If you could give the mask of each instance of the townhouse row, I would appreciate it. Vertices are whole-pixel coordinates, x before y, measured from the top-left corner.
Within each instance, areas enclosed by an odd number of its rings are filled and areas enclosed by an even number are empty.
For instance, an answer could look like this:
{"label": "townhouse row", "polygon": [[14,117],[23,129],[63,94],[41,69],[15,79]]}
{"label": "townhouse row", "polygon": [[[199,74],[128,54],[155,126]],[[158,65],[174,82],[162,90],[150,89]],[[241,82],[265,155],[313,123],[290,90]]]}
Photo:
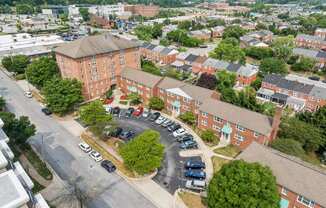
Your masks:
{"label": "townhouse row", "polygon": [[262,82],[261,88],[257,92],[257,98],[265,101],[269,101],[274,102],[282,106],[288,106],[292,108],[296,111],[316,111],[321,107],[326,105],[326,83],[320,81],[316,81],[296,75],[290,74],[285,77],[278,75],[274,74],[270,74],[265,76]]}
{"label": "townhouse row", "polygon": [[295,39],[295,43],[297,47],[310,48],[324,50],[326,49],[326,42],[325,37],[321,36],[317,36],[304,34],[298,34]]}
{"label": "townhouse row", "polygon": [[118,85],[121,91],[126,94],[137,93],[141,96],[144,103],[147,104],[150,98],[155,96],[160,98],[164,101],[166,111],[176,117],[181,114],[189,111],[194,113],[197,117],[197,125],[199,129],[212,129],[220,138],[222,143],[227,144],[233,144],[238,146],[244,150],[248,145],[254,141],[263,144],[267,144],[276,137],[281,115],[281,110],[278,111],[273,118],[226,103],[219,100],[219,94],[215,91],[188,84],[166,77],[160,77],[142,71],[129,68],[124,68],[118,80]]}
{"label": "townhouse row", "polygon": [[270,168],[275,177],[281,199],[280,204],[280,208],[326,208],[326,199],[325,195],[326,191],[326,172],[325,170],[305,162],[296,157],[290,156],[268,147],[254,142],[239,154],[236,159],[241,159],[247,162],[254,163],[259,163]]}

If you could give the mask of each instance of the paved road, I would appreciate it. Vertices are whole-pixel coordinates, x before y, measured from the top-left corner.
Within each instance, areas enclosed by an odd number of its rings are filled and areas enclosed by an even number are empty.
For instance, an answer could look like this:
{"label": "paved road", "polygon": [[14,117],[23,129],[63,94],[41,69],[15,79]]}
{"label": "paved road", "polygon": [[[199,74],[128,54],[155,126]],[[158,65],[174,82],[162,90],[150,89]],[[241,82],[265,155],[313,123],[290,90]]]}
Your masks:
{"label": "paved road", "polygon": [[23,94],[23,91],[19,88],[15,82],[11,80],[0,70],[0,95],[4,96],[7,102],[7,106],[9,110],[19,116],[23,115],[28,116],[37,128],[37,134],[30,141],[33,146],[42,154],[45,159],[57,173],[61,179],[68,181],[75,181],[78,177],[78,186],[86,192],[89,197],[88,207],[103,208],[109,207],[114,208],[154,208],[155,206],[141,194],[137,191],[118,175],[108,173],[91,159],[76,146],[80,142],[79,138],[75,137],[63,127],[53,118],[45,116],[41,111],[41,105],[34,100],[26,98]]}

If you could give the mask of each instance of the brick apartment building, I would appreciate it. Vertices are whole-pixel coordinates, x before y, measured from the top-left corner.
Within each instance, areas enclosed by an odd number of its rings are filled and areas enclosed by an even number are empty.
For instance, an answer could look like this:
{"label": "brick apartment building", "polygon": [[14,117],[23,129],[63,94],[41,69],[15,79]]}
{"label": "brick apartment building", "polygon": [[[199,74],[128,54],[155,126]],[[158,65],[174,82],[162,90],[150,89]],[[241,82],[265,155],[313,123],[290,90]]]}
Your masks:
{"label": "brick apartment building", "polygon": [[197,124],[200,129],[213,129],[216,133],[220,135],[220,141],[225,144],[231,144],[239,146],[240,149],[244,149],[250,144],[255,141],[261,144],[267,144],[274,139],[275,139],[278,128],[280,121],[281,115],[281,111],[279,108],[278,110],[273,118],[267,116],[262,114],[258,113],[227,103],[220,101],[216,99],[206,99],[204,103],[200,106],[199,110],[198,119],[198,124]]}
{"label": "brick apartment building", "polygon": [[326,171],[313,166],[295,157],[287,155],[278,151],[254,142],[236,157],[252,163],[256,162],[269,167],[275,176],[278,187],[278,189],[281,199],[280,204],[280,208],[326,208],[326,199],[325,195],[326,191]]}
{"label": "brick apartment building", "polygon": [[178,51],[174,49],[169,47],[165,47],[160,45],[156,45],[148,43],[143,43],[143,44],[140,48],[140,52],[142,57],[148,60],[152,61],[156,63],[162,64],[164,65],[173,63],[176,59],[176,57],[179,53]]}
{"label": "brick apartment building", "polygon": [[144,5],[140,4],[138,5],[125,5],[124,10],[127,11],[131,12],[134,15],[138,15],[146,17],[153,17],[157,15],[158,15],[160,7],[156,5]]}
{"label": "brick apartment building", "polygon": [[246,148],[252,141],[256,141],[262,144],[267,144],[275,138],[280,120],[281,111],[277,112],[274,118],[273,118],[226,103],[219,101],[219,96],[217,92],[182,82],[171,78],[155,76],[139,70],[127,69],[123,69],[118,83],[121,90],[126,94],[134,92],[139,93],[144,103],[148,103],[149,98],[153,96],[161,98],[165,104],[165,108],[171,115],[176,116],[189,111],[194,113],[198,118],[197,126],[201,129],[213,129],[225,144],[233,144],[238,146],[242,149]]}
{"label": "brick apartment building", "polygon": [[85,37],[69,43],[67,43],[55,49],[56,58],[62,77],[67,78],[75,78],[83,83],[83,94],[86,100],[94,99],[99,97],[105,93],[109,88],[117,84],[117,76],[120,75],[122,68],[129,67],[135,69],[140,69],[140,59],[139,44],[119,37],[107,34],[92,36]]}
{"label": "brick apartment building", "polygon": [[326,48],[326,42],[325,38],[318,36],[309,35],[303,34],[299,34],[295,39],[295,43],[297,47],[309,48],[325,50]]}
{"label": "brick apartment building", "polygon": [[294,75],[291,74],[285,77],[279,75],[273,74],[265,76],[262,82],[261,88],[257,92],[257,98],[277,103],[282,106],[288,106],[292,108],[297,111],[315,111],[326,104],[326,83],[318,81],[310,80],[310,79]]}

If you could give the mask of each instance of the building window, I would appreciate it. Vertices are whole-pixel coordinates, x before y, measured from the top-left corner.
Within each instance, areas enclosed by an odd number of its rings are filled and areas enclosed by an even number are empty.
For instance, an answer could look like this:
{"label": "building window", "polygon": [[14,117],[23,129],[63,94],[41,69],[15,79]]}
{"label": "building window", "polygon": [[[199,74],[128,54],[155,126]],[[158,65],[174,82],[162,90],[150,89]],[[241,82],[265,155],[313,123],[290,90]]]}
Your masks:
{"label": "building window", "polygon": [[207,126],[207,121],[206,120],[202,120],[201,123],[203,126]]}
{"label": "building window", "polygon": [[202,112],[202,116],[205,117],[209,116],[208,115],[208,113],[204,112]]}
{"label": "building window", "polygon": [[254,132],[254,136],[255,138],[259,137],[260,134],[256,132]]}
{"label": "building window", "polygon": [[124,65],[125,63],[125,57],[124,52],[125,51],[121,50],[120,51],[119,57],[120,65]]}
{"label": "building window", "polygon": [[243,142],[245,139],[246,138],[241,135],[237,134],[235,135],[235,139],[241,142]]}
{"label": "building window", "polygon": [[187,103],[191,102],[189,101],[191,100],[185,97],[183,97],[183,101]]}
{"label": "building window", "polygon": [[299,195],[297,198],[297,201],[309,207],[313,208],[315,204],[313,201],[308,199],[304,197]]}
{"label": "building window", "polygon": [[245,130],[245,128],[239,125],[236,126],[236,127],[238,131],[244,132]]}
{"label": "building window", "polygon": [[286,196],[288,192],[288,190],[286,188],[282,187],[281,191],[281,195],[282,194]]}
{"label": "building window", "polygon": [[220,123],[222,123],[223,120],[220,118],[216,116],[214,116],[214,121]]}
{"label": "building window", "polygon": [[221,130],[221,128],[219,126],[215,125],[213,125],[213,129],[217,131],[218,132],[222,131]]}

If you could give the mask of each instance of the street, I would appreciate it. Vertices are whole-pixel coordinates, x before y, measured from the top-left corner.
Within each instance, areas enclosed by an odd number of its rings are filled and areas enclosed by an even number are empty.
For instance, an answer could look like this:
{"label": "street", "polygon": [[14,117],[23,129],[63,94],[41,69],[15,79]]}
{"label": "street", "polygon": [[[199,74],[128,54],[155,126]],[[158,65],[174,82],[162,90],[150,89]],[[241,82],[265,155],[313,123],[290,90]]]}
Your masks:
{"label": "street", "polygon": [[23,91],[16,83],[6,76],[2,70],[0,70],[0,94],[6,99],[8,110],[14,113],[18,116],[24,115],[29,117],[32,123],[36,124],[37,134],[29,140],[30,142],[51,166],[62,180],[69,181],[78,181],[78,187],[87,193],[88,199],[88,207],[101,208],[109,207],[112,208],[154,208],[155,206],[141,194],[134,189],[131,185],[117,174],[109,174],[86,154],[81,151],[78,147],[80,139],[74,136],[67,130],[57,122],[54,118],[46,116],[41,112],[41,105],[33,99],[25,97]]}

